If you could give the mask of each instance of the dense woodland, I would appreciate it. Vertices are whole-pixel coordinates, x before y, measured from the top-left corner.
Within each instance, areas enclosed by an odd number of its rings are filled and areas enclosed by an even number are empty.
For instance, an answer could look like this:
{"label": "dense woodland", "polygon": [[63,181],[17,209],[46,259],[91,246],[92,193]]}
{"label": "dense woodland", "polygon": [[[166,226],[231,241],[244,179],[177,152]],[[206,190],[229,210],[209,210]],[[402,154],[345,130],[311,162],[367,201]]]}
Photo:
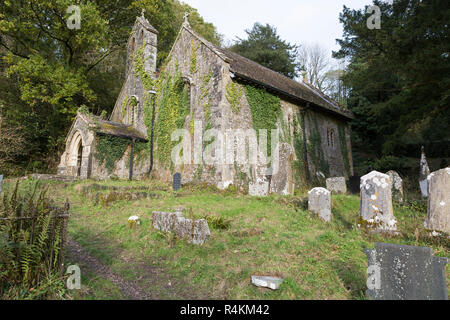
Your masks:
{"label": "dense woodland", "polygon": [[[441,167],[445,165],[450,151],[450,45],[449,36],[450,6],[448,0],[398,0],[391,3],[375,0],[374,4],[382,8],[381,29],[369,30],[366,23],[369,16],[364,8],[355,10],[344,7],[339,18],[344,27],[342,38],[337,40],[341,49],[332,55],[341,62],[338,67],[321,73],[320,65],[326,61],[298,44],[290,44],[279,37],[275,26],[256,23],[247,33],[247,39],[236,39],[229,49],[260,63],[289,77],[297,79],[303,77],[353,112],[357,119],[352,123],[355,166],[362,174],[367,168],[394,169],[406,173],[408,168],[405,157],[419,157],[421,145],[425,145],[428,156],[439,159]],[[78,109],[83,105],[93,113],[99,115],[111,112],[123,81],[125,66],[125,46],[136,17],[145,9],[145,16],[158,31],[158,67],[162,68],[182,22],[185,12],[190,12],[189,21],[194,30],[213,43],[223,45],[222,37],[213,24],[205,22],[195,9],[176,0],[94,0],[81,2],[82,26],[80,30],[69,30],[65,24],[70,15],[66,10],[74,1],[68,0],[0,1],[0,172],[15,176],[33,172],[54,172],[64,145],[65,136]]]}

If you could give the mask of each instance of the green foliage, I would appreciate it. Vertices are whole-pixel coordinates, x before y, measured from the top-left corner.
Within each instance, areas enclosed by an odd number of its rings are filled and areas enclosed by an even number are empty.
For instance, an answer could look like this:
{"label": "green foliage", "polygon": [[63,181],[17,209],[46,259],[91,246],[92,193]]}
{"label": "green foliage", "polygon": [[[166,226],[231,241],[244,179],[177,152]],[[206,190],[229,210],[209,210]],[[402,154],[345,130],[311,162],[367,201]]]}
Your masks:
{"label": "green foliage", "polygon": [[[212,24],[204,22],[196,10],[175,0],[129,0],[105,1],[40,0],[31,2],[17,1],[1,1],[0,10],[0,103],[6,105],[2,116],[8,116],[12,125],[22,124],[25,138],[23,148],[27,150],[27,156],[19,155],[15,157],[15,164],[31,170],[37,170],[36,161],[42,162],[38,170],[51,170],[57,166],[61,152],[65,145],[65,135],[73,120],[79,106],[85,104],[93,114],[99,115],[103,109],[111,113],[121,88],[125,64],[126,45],[137,16],[141,15],[141,9],[146,8],[146,16],[152,25],[159,31],[158,52],[158,66],[167,57],[183,21],[183,16],[186,11],[191,11],[190,21],[192,28],[211,42],[219,44],[222,39]],[[67,8],[74,4],[81,8],[81,30],[70,30],[66,23],[71,14],[66,12]]]}
{"label": "green foliage", "polygon": [[267,145],[268,143],[267,152],[269,157],[271,154],[271,130],[276,129],[276,124],[281,114],[281,105],[280,98],[269,93],[263,88],[257,88],[246,84],[245,89],[246,96],[249,103],[253,121],[253,125],[259,138],[259,129],[267,130]]}
{"label": "green foliage", "polygon": [[450,121],[450,61],[448,54],[450,47],[448,24],[450,13],[447,0],[398,0],[391,4],[384,1],[375,0],[374,4],[380,8],[382,24],[380,30],[369,30],[366,25],[369,16],[364,9],[355,10],[345,7],[340,15],[340,20],[344,28],[343,38],[338,41],[342,49],[334,53],[334,57],[348,59],[350,63],[343,79],[346,86],[351,88],[348,107],[354,112],[356,119],[353,123],[352,128],[355,135],[355,146],[365,152],[373,153],[377,156],[399,154],[408,155],[404,146],[408,143],[420,144],[433,141],[448,141],[450,134],[447,126]]}
{"label": "green foliage", "polygon": [[51,289],[55,290],[56,285],[60,290],[63,282],[60,272],[64,259],[64,254],[61,250],[64,242],[66,233],[65,226],[67,217],[61,217],[60,214],[69,212],[53,208],[47,198],[45,189],[40,189],[37,183],[27,190],[19,190],[19,181],[10,194],[5,191],[0,204],[0,298],[9,299],[22,299],[26,298],[41,299],[52,296],[56,294],[47,288],[52,282]]}
{"label": "green foliage", "polygon": [[239,113],[241,105],[241,101],[243,94],[243,88],[238,83],[232,81],[232,82],[228,83],[226,87],[226,98],[229,103],[230,103],[231,109],[235,114]]}
{"label": "green foliage", "polygon": [[406,159],[401,157],[389,156],[384,156],[381,158],[376,160],[373,165],[374,169],[381,172],[386,172],[390,170],[393,170],[399,172],[405,172],[406,166]]}
{"label": "green foliage", "polygon": [[191,62],[190,67],[190,71],[192,75],[194,74],[198,71],[197,66],[197,51],[198,47],[194,40],[192,40],[191,43],[191,47],[190,58]]}
{"label": "green foliage", "polygon": [[173,76],[169,74],[165,73],[160,77],[160,81],[161,85],[158,91],[157,97],[158,101],[158,107],[157,118],[155,126],[155,140],[157,144],[157,156],[160,164],[167,167],[168,164],[172,165],[171,158],[171,152],[174,146],[179,143],[175,141],[171,141],[171,135],[174,129],[183,129],[185,124],[186,117],[189,115],[190,109],[189,93],[185,84],[181,77],[181,73],[177,70]]}
{"label": "green foliage", "polygon": [[240,39],[229,49],[268,68],[278,72],[290,78],[294,78],[298,75],[299,65],[297,61],[297,51],[298,47],[287,42],[281,39],[277,33],[276,28],[267,24],[262,26],[260,23],[255,23],[252,30],[246,30],[248,38],[244,40]]}
{"label": "green foliage", "polygon": [[302,122],[299,118],[299,114],[294,115],[294,148],[297,160],[294,161],[294,167],[296,171],[295,177],[300,186],[305,186],[306,183],[305,178],[306,178],[305,173],[304,149],[303,134],[304,130],[301,125]]}
{"label": "green foliage", "polygon": [[312,161],[317,169],[319,169],[325,176],[329,176],[329,165],[324,155],[322,148],[322,142],[317,119],[314,114],[310,114],[310,123],[312,123],[309,139],[307,146],[308,157],[311,157]]}
{"label": "green foliage", "polygon": [[125,152],[130,145],[130,141],[126,139],[108,135],[103,135],[97,134],[97,143],[95,157],[101,164],[104,164],[109,174],[113,172],[116,162],[122,158]]}
{"label": "green foliage", "polygon": [[345,127],[342,125],[338,125],[338,129],[340,145],[340,148],[346,172],[350,177],[351,172],[348,147],[347,144]]}

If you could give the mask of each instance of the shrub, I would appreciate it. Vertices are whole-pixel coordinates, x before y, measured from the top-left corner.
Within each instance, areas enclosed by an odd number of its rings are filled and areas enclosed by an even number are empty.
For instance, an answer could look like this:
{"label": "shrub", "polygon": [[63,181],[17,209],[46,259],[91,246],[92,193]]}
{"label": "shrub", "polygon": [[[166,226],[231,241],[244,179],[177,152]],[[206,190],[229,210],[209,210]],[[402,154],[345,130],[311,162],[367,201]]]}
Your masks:
{"label": "shrub", "polygon": [[379,159],[374,162],[374,169],[381,172],[386,172],[390,170],[394,170],[400,172],[400,173],[404,173],[406,169],[406,159],[394,156],[383,156],[383,157]]}
{"label": "shrub", "polygon": [[[46,197],[46,189],[40,189],[37,182],[32,189],[19,191],[19,181],[10,195],[5,192],[0,205],[0,299],[48,298],[56,292],[60,292],[63,287],[62,267],[64,261],[63,246],[65,241],[68,204],[62,209],[54,207]],[[57,288],[52,291],[48,286]]]}

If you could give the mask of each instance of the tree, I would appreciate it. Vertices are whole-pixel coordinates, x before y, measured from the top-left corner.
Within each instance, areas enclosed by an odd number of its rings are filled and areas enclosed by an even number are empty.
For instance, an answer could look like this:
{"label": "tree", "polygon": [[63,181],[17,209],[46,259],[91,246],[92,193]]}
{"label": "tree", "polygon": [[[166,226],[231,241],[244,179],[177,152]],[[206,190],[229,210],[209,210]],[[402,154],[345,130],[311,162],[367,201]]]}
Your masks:
{"label": "tree", "polygon": [[327,74],[331,67],[331,63],[326,49],[317,44],[309,45],[304,44],[299,48],[298,59],[301,69],[305,74],[305,76],[308,82],[317,88],[322,91],[326,91],[325,84]]}
{"label": "tree", "polygon": [[353,125],[353,129],[368,149],[375,150],[377,154],[396,154],[404,152],[404,145],[408,143],[423,143],[435,141],[449,141],[450,135],[448,128],[450,121],[450,43],[449,34],[450,8],[447,0],[398,0],[390,4],[383,1],[375,0],[374,4],[381,8],[381,29],[368,29],[367,24],[368,14],[363,10],[352,10],[344,6],[343,12],[339,15],[344,27],[343,39],[337,40],[342,49],[334,53],[334,57],[348,59],[350,63],[343,80],[350,89],[349,106],[357,117]]}
{"label": "tree", "polygon": [[268,24],[264,25],[259,23],[255,23],[252,29],[244,31],[248,34],[247,39],[238,39],[233,46],[228,49],[239,54],[264,66],[280,73],[292,79],[298,76],[299,66],[297,60],[297,54],[298,46],[289,43],[281,39],[277,32],[276,28]]}
{"label": "tree", "polygon": [[93,112],[99,115],[105,110],[111,112],[121,88],[125,70],[126,44],[136,18],[145,9],[145,15],[153,26],[159,31],[158,48],[158,63],[162,64],[172,46],[182,22],[182,11],[191,11],[192,27],[199,33],[217,44],[221,39],[214,26],[205,22],[194,9],[175,0],[103,0],[75,1],[81,10],[81,30],[67,28],[67,21],[71,14],[66,11],[75,2],[71,0],[44,0],[22,1],[0,0],[0,104],[5,105],[3,112],[12,127],[23,126],[24,147],[28,153],[28,159],[18,158],[14,160],[26,167],[43,170],[55,167],[64,144],[66,134],[80,106],[85,105]]}

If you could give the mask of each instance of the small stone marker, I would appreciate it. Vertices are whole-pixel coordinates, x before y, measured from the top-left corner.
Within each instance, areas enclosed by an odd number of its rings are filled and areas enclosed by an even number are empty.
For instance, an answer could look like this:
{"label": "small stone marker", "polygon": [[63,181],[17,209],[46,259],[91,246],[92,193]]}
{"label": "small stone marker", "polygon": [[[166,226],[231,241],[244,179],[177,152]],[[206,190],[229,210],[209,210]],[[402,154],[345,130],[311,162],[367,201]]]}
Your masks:
{"label": "small stone marker", "polygon": [[363,224],[369,228],[381,231],[388,231],[392,232],[396,231],[396,221],[393,213],[392,198],[390,184],[390,177],[382,173],[373,170],[372,172],[362,177],[361,178],[360,190],[361,195],[360,210],[360,219]]}
{"label": "small stone marker", "polygon": [[424,225],[426,229],[450,233],[450,167],[431,173],[428,177],[428,187],[429,193],[427,213],[427,217]]}
{"label": "small stone marker", "polygon": [[177,208],[176,213],[162,212],[153,212],[153,226],[154,228],[163,232],[175,233],[176,236],[182,239],[186,239],[190,243],[198,245],[203,245],[210,236],[210,230],[207,221],[204,219],[194,220],[183,217],[182,210]]}
{"label": "small stone marker", "polygon": [[264,287],[269,288],[273,290],[277,290],[280,286],[283,281],[283,279],[274,277],[264,276],[253,276],[251,277],[252,281],[252,285],[253,284],[258,287]]}
{"label": "small stone marker", "polygon": [[2,193],[3,185],[3,175],[0,175],[0,193]]}
{"label": "small stone marker", "polygon": [[331,221],[331,192],[324,188],[319,187],[313,189],[308,192],[308,210],[312,212],[317,213],[321,219],[327,222]]}
{"label": "small stone marker", "polygon": [[434,257],[432,248],[399,245],[386,243],[376,243],[374,250],[365,249],[364,251],[368,257],[369,273],[369,277],[367,283],[368,289],[366,292],[370,298],[378,300],[448,300],[448,295],[446,281],[446,271],[445,267],[448,262],[448,258]]}
{"label": "small stone marker", "polygon": [[404,194],[403,189],[403,182],[399,174],[395,171],[391,170],[386,173],[390,177],[391,181],[391,191],[393,199],[399,202],[403,202],[403,198]]}
{"label": "small stone marker", "polygon": [[422,196],[424,197],[428,197],[428,182],[427,178],[430,173],[430,172],[426,158],[425,153],[423,145],[422,147],[421,153],[420,168],[419,183]]}
{"label": "small stone marker", "polygon": [[346,193],[347,191],[346,182],[345,177],[334,177],[326,179],[326,186],[329,191],[333,193]]}
{"label": "small stone marker", "polygon": [[176,191],[180,190],[181,188],[181,173],[175,173],[173,177],[173,190]]}

